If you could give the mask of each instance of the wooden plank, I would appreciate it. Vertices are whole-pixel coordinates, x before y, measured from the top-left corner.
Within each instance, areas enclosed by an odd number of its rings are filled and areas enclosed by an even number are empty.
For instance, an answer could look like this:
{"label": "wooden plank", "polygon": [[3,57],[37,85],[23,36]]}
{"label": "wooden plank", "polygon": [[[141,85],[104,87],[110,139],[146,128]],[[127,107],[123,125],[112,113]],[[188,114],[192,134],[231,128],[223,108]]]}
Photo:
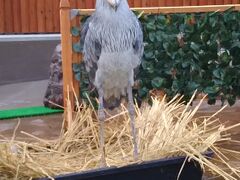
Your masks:
{"label": "wooden plank", "polygon": [[224,0],[224,4],[232,4],[232,0]]}
{"label": "wooden plank", "polygon": [[[162,7],[165,6],[166,6],[166,1],[168,0],[158,0],[158,6]],[[143,5],[143,7],[144,7],[144,6]]]}
{"label": "wooden plank", "polygon": [[21,16],[20,1],[18,0],[12,0],[12,4],[13,12],[12,17],[13,15],[13,29],[15,30],[12,30],[16,33],[20,33],[21,31]]}
{"label": "wooden plank", "polygon": [[4,21],[5,17],[4,10],[4,0],[0,0],[0,20],[1,18],[0,23],[0,33],[4,33],[5,31],[5,27],[4,24],[5,26]]}
{"label": "wooden plank", "polygon": [[183,6],[190,6],[191,4],[191,0],[183,0]]}
{"label": "wooden plank", "polygon": [[53,22],[53,1],[51,0],[45,0],[45,15],[46,27],[46,31],[49,32],[53,32],[54,27]]}
{"label": "wooden plank", "polygon": [[141,0],[135,0],[134,3],[134,7],[142,7],[142,3]]}
{"label": "wooden plank", "polygon": [[[128,0],[128,3],[130,7],[133,7],[134,5],[134,0]],[[148,0],[148,1],[149,1],[150,0]]]}
{"label": "wooden plank", "polygon": [[86,8],[93,8],[92,4],[92,0],[87,0],[86,3]]}
{"label": "wooden plank", "polygon": [[8,33],[12,33],[13,31],[13,20],[14,22],[13,18],[12,13],[13,15],[12,5],[12,1],[10,0],[5,0],[4,8],[5,14],[5,18],[3,20],[5,24],[5,32]]}
{"label": "wooden plank", "polygon": [[240,4],[240,0],[232,0],[232,3],[235,4]]}
{"label": "wooden plank", "polygon": [[141,7],[147,7],[148,6],[148,2],[150,1],[146,0],[142,0],[141,3]]}
{"label": "wooden plank", "polygon": [[195,6],[200,5],[199,2],[200,1],[202,0],[192,0],[191,3],[192,6]]}
{"label": "wooden plank", "polygon": [[[156,0],[151,0],[150,2],[150,6],[153,7],[157,7],[158,5],[158,1]],[[168,1],[169,1],[170,0],[168,0]]]}
{"label": "wooden plank", "polygon": [[30,32],[36,33],[38,31],[37,18],[37,0],[31,0],[27,1],[29,2],[29,18],[30,16],[29,24]]}
{"label": "wooden plank", "polygon": [[71,9],[77,8],[77,0],[69,0]]}
{"label": "wooden plank", "polygon": [[92,0],[92,7],[94,7],[95,9],[96,0]]}
{"label": "wooden plank", "polygon": [[61,0],[60,7],[60,20],[61,18],[60,25],[61,35],[62,55],[62,60],[63,80],[63,91],[64,103],[64,107],[67,107],[67,98],[69,93],[69,99],[72,104],[74,102],[72,88],[73,84],[73,80],[72,61],[72,42],[70,28],[70,20],[69,22],[70,16],[70,5],[68,0]]}
{"label": "wooden plank", "polygon": [[208,5],[208,0],[199,0],[199,5]]}
{"label": "wooden plank", "polygon": [[[137,8],[131,8],[134,10],[140,11],[144,11],[145,14],[149,14],[170,13],[192,13],[205,12],[224,11],[232,7],[234,8],[232,9],[239,11],[240,9],[240,4],[236,4],[234,5],[215,5],[197,6],[193,6],[167,7],[155,7]],[[91,15],[94,10],[95,9],[80,9],[81,15]]]}
{"label": "wooden plank", "polygon": [[215,5],[215,0],[208,0],[208,5]]}
{"label": "wooden plank", "polygon": [[59,13],[60,1],[58,0],[53,0],[53,31],[56,32],[60,32],[60,20]]}
{"label": "wooden plank", "polygon": [[175,4],[174,0],[167,0],[166,2],[166,6],[174,6]]}
{"label": "wooden plank", "polygon": [[77,5],[78,9],[79,8],[85,9],[86,7],[86,1],[84,0],[78,0]]}
{"label": "wooden plank", "polygon": [[22,33],[28,33],[30,29],[29,24],[29,4],[27,0],[20,0],[21,14],[21,25]]}
{"label": "wooden plank", "polygon": [[221,5],[224,4],[224,0],[216,0],[215,4],[217,5]]}
{"label": "wooden plank", "polygon": [[38,28],[38,32],[46,32],[46,28],[44,27],[46,27],[45,14],[45,1],[43,0],[38,0],[37,3],[37,18]]}
{"label": "wooden plank", "polygon": [[175,6],[183,6],[183,0],[175,0]]}

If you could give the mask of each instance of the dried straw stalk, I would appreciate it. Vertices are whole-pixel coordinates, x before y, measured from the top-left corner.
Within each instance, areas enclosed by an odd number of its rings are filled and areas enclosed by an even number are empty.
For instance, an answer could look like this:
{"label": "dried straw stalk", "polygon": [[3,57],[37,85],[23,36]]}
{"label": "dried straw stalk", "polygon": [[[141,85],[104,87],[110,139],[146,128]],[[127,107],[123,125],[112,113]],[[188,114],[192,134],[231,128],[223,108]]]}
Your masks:
{"label": "dried straw stalk", "polygon": [[[165,99],[160,100],[154,97],[152,106],[144,105],[141,109],[136,106],[136,120],[138,132],[138,143],[140,155],[139,162],[169,157],[180,156],[186,156],[199,162],[203,169],[207,167],[215,174],[230,180],[240,179],[240,173],[239,168],[230,166],[227,158],[224,153],[229,152],[234,156],[239,158],[240,153],[232,150],[220,149],[217,144],[231,140],[230,134],[225,133],[230,129],[240,125],[239,123],[231,127],[224,127],[218,120],[214,118],[221,110],[210,117],[206,117],[194,118],[203,100],[193,109],[189,108],[193,99],[186,105],[180,103],[181,97],[177,96],[171,101],[166,104]],[[55,142],[51,141],[40,139],[31,135],[37,142],[33,143],[29,143],[13,139],[0,141],[0,173],[1,179],[28,179],[40,177],[53,177],[57,175],[88,170],[98,168],[101,156],[99,148],[98,121],[93,117],[94,111],[85,105],[78,105],[78,110],[74,114],[69,121],[67,132],[62,131],[60,136]],[[127,110],[123,105],[121,110],[117,115],[109,117],[105,124],[105,137],[106,161],[108,166],[124,166],[128,164],[135,163],[132,156],[133,147]],[[221,162],[227,169],[217,166],[215,162],[211,161],[203,155],[209,148],[216,154],[218,163]],[[235,141],[234,143],[240,143]]]}

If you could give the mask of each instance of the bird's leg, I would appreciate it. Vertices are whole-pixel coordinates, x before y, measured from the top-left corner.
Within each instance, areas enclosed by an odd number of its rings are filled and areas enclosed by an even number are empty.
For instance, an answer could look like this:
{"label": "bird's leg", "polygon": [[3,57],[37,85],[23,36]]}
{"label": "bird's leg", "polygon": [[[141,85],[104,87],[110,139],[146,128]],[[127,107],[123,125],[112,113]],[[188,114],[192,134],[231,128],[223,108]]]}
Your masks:
{"label": "bird's leg", "polygon": [[130,121],[132,134],[133,140],[134,150],[133,154],[134,158],[134,160],[138,160],[138,148],[136,139],[137,139],[136,133],[135,120],[134,118],[135,114],[134,101],[133,103],[132,87],[130,83],[129,84],[127,89],[128,99],[128,109],[130,117]]}
{"label": "bird's leg", "polygon": [[101,165],[102,167],[106,167],[105,152],[105,150],[104,145],[105,147],[104,140],[104,124],[105,116],[103,102],[103,90],[101,89],[98,90],[99,99],[98,116],[98,117],[100,124],[100,128],[99,132],[100,140],[101,158]]}

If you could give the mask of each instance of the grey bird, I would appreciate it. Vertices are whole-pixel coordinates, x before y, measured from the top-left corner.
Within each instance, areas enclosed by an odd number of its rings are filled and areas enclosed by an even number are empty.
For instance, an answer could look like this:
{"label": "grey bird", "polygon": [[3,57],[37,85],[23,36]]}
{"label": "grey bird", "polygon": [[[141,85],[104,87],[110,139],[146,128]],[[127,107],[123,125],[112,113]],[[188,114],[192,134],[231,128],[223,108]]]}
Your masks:
{"label": "grey bird", "polygon": [[89,73],[89,81],[97,88],[99,99],[98,118],[100,122],[100,146],[102,155],[101,160],[103,166],[106,166],[104,146],[104,121],[105,117],[104,108],[113,108],[119,106],[121,97],[128,95],[128,108],[131,121],[131,128],[133,139],[134,150],[133,154],[136,161],[138,157],[138,149],[136,139],[136,134],[134,118],[135,112],[132,91],[132,87],[134,84],[134,71],[140,64],[144,49],[143,42],[143,34],[140,22],[133,12],[130,9],[127,0],[96,0],[96,11],[87,19],[82,28],[81,35],[81,40],[83,44],[83,58],[87,72]]}

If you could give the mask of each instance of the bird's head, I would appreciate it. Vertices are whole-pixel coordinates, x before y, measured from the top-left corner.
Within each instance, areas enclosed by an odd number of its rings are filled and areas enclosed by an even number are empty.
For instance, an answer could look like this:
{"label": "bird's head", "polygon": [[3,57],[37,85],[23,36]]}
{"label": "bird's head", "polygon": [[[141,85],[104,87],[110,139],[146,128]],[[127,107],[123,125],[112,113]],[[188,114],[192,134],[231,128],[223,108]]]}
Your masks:
{"label": "bird's head", "polygon": [[110,12],[107,10],[110,10],[112,12],[118,12],[118,10],[129,10],[129,8],[128,1],[126,0],[96,0],[96,11],[104,13],[102,12]]}
{"label": "bird's head", "polygon": [[116,12],[121,2],[121,0],[107,0],[108,4],[109,2],[110,7],[114,9]]}

